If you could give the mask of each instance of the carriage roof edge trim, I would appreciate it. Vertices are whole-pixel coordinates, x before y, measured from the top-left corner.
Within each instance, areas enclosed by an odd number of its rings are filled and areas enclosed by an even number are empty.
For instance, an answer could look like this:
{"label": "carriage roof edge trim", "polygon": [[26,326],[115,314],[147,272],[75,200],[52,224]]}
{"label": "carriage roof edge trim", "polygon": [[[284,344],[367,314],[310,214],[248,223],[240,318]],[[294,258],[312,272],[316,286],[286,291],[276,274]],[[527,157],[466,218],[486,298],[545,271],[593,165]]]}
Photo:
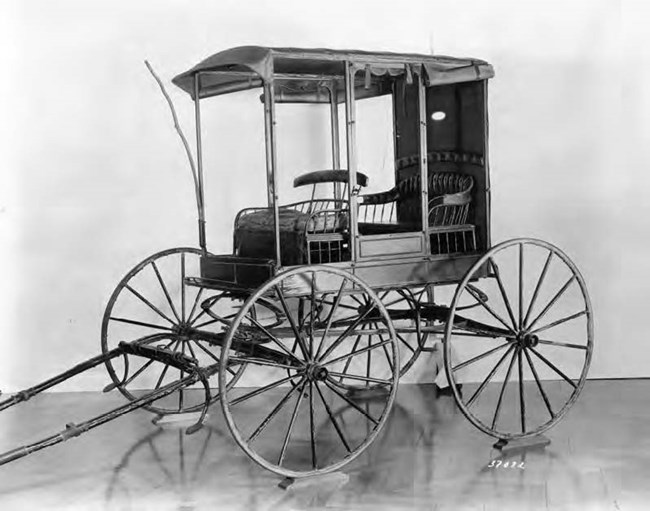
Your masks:
{"label": "carriage roof edge trim", "polygon": [[194,97],[194,75],[199,72],[210,74],[210,79],[203,86],[199,93],[201,98],[254,88],[279,76],[288,75],[328,78],[342,78],[344,73],[343,64],[347,61],[363,65],[372,75],[379,76],[388,73],[392,75],[409,74],[414,67],[422,66],[427,86],[489,79],[494,76],[493,67],[485,61],[473,58],[460,58],[447,56],[353,50],[285,48],[277,48],[257,46],[241,46],[219,52],[205,59],[189,70],[176,76],[172,81],[176,85]]}

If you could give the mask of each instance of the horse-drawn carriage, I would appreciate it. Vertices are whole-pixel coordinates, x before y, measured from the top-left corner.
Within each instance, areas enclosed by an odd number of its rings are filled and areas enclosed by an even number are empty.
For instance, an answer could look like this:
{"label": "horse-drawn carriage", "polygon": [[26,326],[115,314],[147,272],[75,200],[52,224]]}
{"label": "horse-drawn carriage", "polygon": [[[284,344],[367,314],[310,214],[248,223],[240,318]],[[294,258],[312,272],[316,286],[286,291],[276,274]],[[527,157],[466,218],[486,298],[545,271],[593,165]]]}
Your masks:
{"label": "horse-drawn carriage", "polygon": [[[198,211],[199,248],[173,248],[148,257],[128,273],[111,296],[102,323],[102,354],[52,379],[3,401],[2,410],[85,370],[105,363],[112,382],[105,390],[119,389],[129,400],[124,406],[83,424],[69,424],[63,432],[1,456],[2,464],[79,434],[141,406],[157,414],[156,420],[170,414],[199,413],[198,421],[187,432],[200,428],[210,404],[219,401],[233,438],[252,460],[283,476],[298,477],[338,470],[363,452],[379,434],[390,413],[400,380],[420,356],[441,340],[447,381],[459,409],[477,428],[503,441],[535,435],[554,425],[572,405],[583,387],[592,352],[592,315],[584,280],[568,256],[549,243],[524,237],[493,245],[490,234],[490,179],[488,163],[487,85],[494,72],[488,63],[475,59],[421,55],[316,49],[240,47],[215,54],[173,80],[194,101],[197,139],[196,169],[192,163]],[[267,204],[239,211],[234,220],[233,249],[228,255],[208,252],[204,192],[202,106],[209,98],[261,87],[265,133]],[[279,195],[276,140],[276,105],[310,104],[329,115],[331,167],[293,173],[295,190],[306,192],[303,200],[283,202]],[[390,109],[393,162],[381,178],[378,169],[357,167],[358,103],[378,98]],[[387,182],[388,186],[370,191],[372,180]],[[254,185],[247,176],[241,188]]]}

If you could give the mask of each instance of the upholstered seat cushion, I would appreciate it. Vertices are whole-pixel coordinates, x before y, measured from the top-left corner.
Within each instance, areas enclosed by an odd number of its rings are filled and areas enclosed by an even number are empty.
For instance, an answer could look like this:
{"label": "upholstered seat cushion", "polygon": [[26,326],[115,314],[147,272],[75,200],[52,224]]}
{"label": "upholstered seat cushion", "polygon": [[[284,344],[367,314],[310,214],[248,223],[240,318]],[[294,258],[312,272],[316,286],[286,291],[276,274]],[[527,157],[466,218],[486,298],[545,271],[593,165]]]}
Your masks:
{"label": "upholstered seat cushion", "polygon": [[[315,216],[292,209],[279,209],[279,225],[282,265],[303,264],[306,260],[305,254],[306,248],[305,233],[333,232],[340,231],[347,227],[347,215],[340,213],[323,214]],[[274,220],[273,209],[265,208],[246,213],[239,218],[234,237],[236,253],[242,256],[275,258],[274,237]]]}

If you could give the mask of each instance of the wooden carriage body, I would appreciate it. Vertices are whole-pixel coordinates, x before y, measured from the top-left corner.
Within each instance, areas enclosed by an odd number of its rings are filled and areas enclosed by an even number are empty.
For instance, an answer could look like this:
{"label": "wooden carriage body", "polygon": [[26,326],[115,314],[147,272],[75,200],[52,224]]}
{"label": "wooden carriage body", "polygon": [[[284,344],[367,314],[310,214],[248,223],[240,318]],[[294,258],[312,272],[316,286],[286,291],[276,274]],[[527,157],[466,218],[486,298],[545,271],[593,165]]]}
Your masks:
{"label": "wooden carriage body", "polygon": [[[202,287],[254,289],[281,270],[300,265],[329,264],[354,273],[375,288],[459,281],[468,269],[490,248],[490,192],[488,159],[487,80],[494,75],[491,66],[482,60],[422,55],[315,49],[240,47],[215,54],[172,81],[190,94],[195,103],[198,140],[198,168],[202,184],[200,101],[205,98],[261,86],[265,118],[268,205],[239,212],[235,221],[233,254],[209,255],[205,243],[205,222],[200,223],[200,241],[204,252],[201,274],[194,282]],[[332,182],[332,196],[284,205],[277,194],[275,108],[281,103],[315,103],[329,109],[331,121],[332,170],[309,172],[295,178],[295,186]],[[391,95],[394,145],[394,187],[379,193],[363,194],[364,171],[372,178],[373,169],[357,169],[356,138],[356,101],[384,95]],[[342,169],[339,139],[339,105],[345,105],[346,168]],[[199,191],[203,205],[202,185]]]}

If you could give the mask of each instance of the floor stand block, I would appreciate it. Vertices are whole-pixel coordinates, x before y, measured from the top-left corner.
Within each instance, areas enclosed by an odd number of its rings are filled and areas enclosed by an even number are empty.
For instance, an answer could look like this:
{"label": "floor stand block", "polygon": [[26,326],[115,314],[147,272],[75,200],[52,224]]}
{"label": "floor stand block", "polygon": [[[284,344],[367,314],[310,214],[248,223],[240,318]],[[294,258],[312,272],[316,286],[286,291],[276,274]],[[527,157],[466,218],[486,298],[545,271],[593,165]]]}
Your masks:
{"label": "floor stand block", "polygon": [[[165,426],[182,428],[197,422],[201,415],[200,411],[199,412],[183,413],[176,414],[158,415],[152,419],[152,424],[160,426]],[[206,414],[205,421],[209,418],[209,414]]]}
{"label": "floor stand block", "polygon": [[346,484],[349,480],[349,475],[339,471],[325,474],[306,477],[296,479],[288,477],[282,479],[278,485],[281,489],[286,490],[290,488],[294,491],[297,491],[316,486],[318,488],[325,488],[334,486],[338,488]]}
{"label": "floor stand block", "polygon": [[535,435],[535,436],[507,441],[502,439],[498,440],[493,446],[497,450],[501,451],[504,455],[523,450],[543,449],[551,443],[550,439],[543,435]]}

